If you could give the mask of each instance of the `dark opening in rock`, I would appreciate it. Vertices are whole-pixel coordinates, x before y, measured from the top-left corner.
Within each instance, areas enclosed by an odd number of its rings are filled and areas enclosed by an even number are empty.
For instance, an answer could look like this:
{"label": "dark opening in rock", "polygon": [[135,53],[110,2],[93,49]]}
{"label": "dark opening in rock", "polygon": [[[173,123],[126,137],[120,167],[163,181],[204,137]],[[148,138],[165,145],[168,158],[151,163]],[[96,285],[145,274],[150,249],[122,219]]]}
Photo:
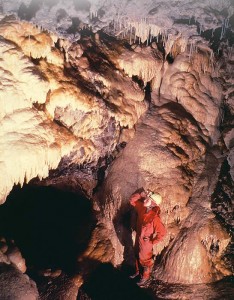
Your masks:
{"label": "dark opening in rock", "polygon": [[111,264],[107,263],[99,266],[91,275],[88,281],[83,285],[79,291],[78,299],[84,299],[88,300],[90,299],[103,300],[101,299],[122,300],[136,299],[139,300],[152,300],[157,298],[151,294],[149,290],[139,288],[134,281],[123,275],[121,271],[115,268]]}
{"label": "dark opening in rock", "polygon": [[67,271],[75,271],[77,257],[83,253],[86,248],[90,238],[91,233],[95,225],[95,218],[93,214],[91,203],[87,198],[68,192],[64,192],[51,187],[34,187],[26,186],[22,188],[14,187],[9,195],[5,204],[0,207],[0,234],[8,239],[13,239],[21,251],[23,256],[26,260],[27,267],[33,267],[34,269],[57,268]]}

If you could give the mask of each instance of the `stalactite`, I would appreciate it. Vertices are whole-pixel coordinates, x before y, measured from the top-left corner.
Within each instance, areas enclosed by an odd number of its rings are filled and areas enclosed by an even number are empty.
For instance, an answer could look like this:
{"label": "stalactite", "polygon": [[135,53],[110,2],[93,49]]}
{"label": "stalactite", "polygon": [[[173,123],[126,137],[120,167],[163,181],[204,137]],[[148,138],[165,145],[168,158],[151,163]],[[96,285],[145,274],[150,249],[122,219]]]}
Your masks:
{"label": "stalactite", "polygon": [[[115,21],[113,21],[114,34],[116,34],[116,27],[120,32],[124,29],[124,37],[129,36],[130,45],[132,42],[136,43],[136,40],[138,36],[138,41],[140,40],[141,44],[146,42],[147,46],[152,41],[153,37],[155,37],[161,32],[161,28],[154,24],[149,22],[150,21],[146,18],[141,18],[139,21],[126,19],[127,18],[121,17],[120,19],[119,15]],[[132,38],[133,33],[134,34],[134,38],[132,40]]]}
{"label": "stalactite", "polygon": [[209,63],[212,75],[214,72],[214,53],[211,49],[209,59]]}
{"label": "stalactite", "polygon": [[201,31],[202,26],[203,25],[199,24],[199,35],[201,35],[201,33],[202,29]]}
{"label": "stalactite", "polygon": [[227,47],[227,55],[228,59],[232,59],[232,55],[234,54],[233,44],[231,47]]}
{"label": "stalactite", "polygon": [[222,27],[221,31],[220,40],[223,38],[224,34],[224,21],[223,19],[222,24],[221,29]]}
{"label": "stalactite", "polygon": [[221,29],[222,27],[221,31],[220,40],[225,36],[226,31],[229,27],[229,18],[224,19],[222,22],[222,24]]}
{"label": "stalactite", "polygon": [[189,58],[189,62],[191,62],[191,58],[194,52],[194,41],[191,41],[190,44]]}
{"label": "stalactite", "polygon": [[130,26],[130,37],[129,42],[131,46],[132,43],[132,26]]}

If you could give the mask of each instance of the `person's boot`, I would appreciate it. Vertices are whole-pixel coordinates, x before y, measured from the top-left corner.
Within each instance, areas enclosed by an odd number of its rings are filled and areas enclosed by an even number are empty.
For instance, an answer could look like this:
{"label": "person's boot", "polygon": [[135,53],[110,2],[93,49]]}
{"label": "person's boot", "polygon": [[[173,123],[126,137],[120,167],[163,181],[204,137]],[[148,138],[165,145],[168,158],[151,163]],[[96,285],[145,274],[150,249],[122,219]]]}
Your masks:
{"label": "person's boot", "polygon": [[142,277],[137,283],[138,286],[141,287],[145,285],[149,282],[149,278],[146,278]]}
{"label": "person's boot", "polygon": [[139,277],[139,272],[137,272],[134,274],[129,276],[129,278],[133,279],[137,277],[138,275]]}
{"label": "person's boot", "polygon": [[142,278],[141,277],[140,281],[137,282],[137,285],[141,287],[142,286],[146,285],[149,281],[152,270],[152,267],[154,266],[149,266],[151,267],[144,267]]}

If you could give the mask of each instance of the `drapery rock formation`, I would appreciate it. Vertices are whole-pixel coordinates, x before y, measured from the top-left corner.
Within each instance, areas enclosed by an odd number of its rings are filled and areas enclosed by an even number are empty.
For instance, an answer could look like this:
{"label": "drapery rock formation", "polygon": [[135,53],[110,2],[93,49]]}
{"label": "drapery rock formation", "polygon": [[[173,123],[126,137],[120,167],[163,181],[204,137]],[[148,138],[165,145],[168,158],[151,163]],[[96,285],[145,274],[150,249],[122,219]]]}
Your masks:
{"label": "drapery rock formation", "polygon": [[[141,187],[153,189],[162,195],[161,215],[167,230],[167,237],[154,249],[158,260],[154,270],[154,278],[171,283],[195,284],[215,282],[233,273],[230,256],[232,230],[234,161],[233,124],[234,107],[233,100],[233,33],[233,6],[228,2],[226,6],[215,1],[209,7],[205,1],[194,3],[189,10],[181,3],[172,0],[176,15],[169,11],[168,2],[146,1],[147,20],[139,20],[136,16],[128,18],[129,8],[140,4],[135,1],[121,1],[119,13],[115,19],[115,8],[99,7],[99,1],[72,2],[72,6],[63,11],[60,3],[41,1],[35,6],[36,1],[28,2],[16,12],[20,18],[34,22],[22,21],[12,15],[2,15],[0,22],[1,79],[0,84],[0,202],[4,203],[14,184],[51,185],[63,190],[83,192],[92,201],[99,219],[87,249],[78,260],[80,272],[76,280],[79,287],[98,262],[111,262],[115,266],[133,264],[133,241],[131,227],[131,212],[128,201],[131,194]],[[40,23],[44,20],[49,5],[51,17],[42,29]],[[70,17],[68,12],[74,5],[80,17]],[[10,2],[2,6],[5,12],[13,10]],[[157,13],[161,13],[161,24],[154,24]]]}
{"label": "drapery rock formation", "polygon": [[[4,200],[14,184],[27,182],[36,176],[47,177],[49,169],[55,169],[63,156],[70,156],[70,161],[79,164],[91,161],[97,161],[101,157],[113,151],[118,141],[120,126],[133,127],[140,115],[147,109],[143,100],[144,94],[137,84],[128,79],[123,79],[124,74],[116,68],[116,71],[112,72],[112,56],[116,53],[110,53],[105,66],[98,52],[104,53],[106,46],[95,44],[97,51],[92,54],[93,46],[91,41],[84,41],[83,47],[86,51],[86,55],[81,59],[89,59],[93,67],[83,69],[83,64],[79,65],[79,59],[75,60],[79,67],[76,72],[72,72],[71,67],[64,70],[61,64],[63,54],[51,46],[52,38],[48,33],[41,32],[30,24],[22,24],[14,19],[4,18],[0,25],[1,34],[4,38],[1,43],[3,56],[2,63],[2,98],[1,125],[3,129],[1,133],[2,164],[1,181],[1,198]],[[7,159],[9,148],[22,154],[13,156],[11,160]],[[75,45],[68,53],[71,57],[71,65],[73,65],[73,56]],[[54,51],[60,59],[51,60],[50,55]],[[33,42],[25,47],[25,39]],[[31,62],[30,58],[38,60],[37,64]],[[30,36],[25,37],[26,30],[30,31]],[[94,69],[102,63],[100,70]],[[14,106],[14,96],[18,99]],[[19,135],[15,131],[15,127],[21,134]],[[30,132],[36,128],[35,133]]]}

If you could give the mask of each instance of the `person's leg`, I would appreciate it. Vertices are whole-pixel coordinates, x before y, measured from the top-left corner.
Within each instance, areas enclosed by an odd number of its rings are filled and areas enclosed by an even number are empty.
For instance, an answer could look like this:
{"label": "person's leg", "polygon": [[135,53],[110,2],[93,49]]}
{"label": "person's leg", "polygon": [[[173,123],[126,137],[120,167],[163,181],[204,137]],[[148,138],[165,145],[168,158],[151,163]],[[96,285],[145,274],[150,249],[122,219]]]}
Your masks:
{"label": "person's leg", "polygon": [[148,242],[142,241],[141,241],[139,249],[139,260],[140,264],[143,268],[143,272],[139,284],[144,284],[150,278],[153,267],[154,261],[152,257],[153,257],[153,245],[151,241],[146,241]]}
{"label": "person's leg", "polygon": [[152,272],[153,266],[153,260],[151,260],[151,262],[147,264],[146,263],[143,267],[143,271],[142,278],[146,280],[148,280],[150,277]]}

